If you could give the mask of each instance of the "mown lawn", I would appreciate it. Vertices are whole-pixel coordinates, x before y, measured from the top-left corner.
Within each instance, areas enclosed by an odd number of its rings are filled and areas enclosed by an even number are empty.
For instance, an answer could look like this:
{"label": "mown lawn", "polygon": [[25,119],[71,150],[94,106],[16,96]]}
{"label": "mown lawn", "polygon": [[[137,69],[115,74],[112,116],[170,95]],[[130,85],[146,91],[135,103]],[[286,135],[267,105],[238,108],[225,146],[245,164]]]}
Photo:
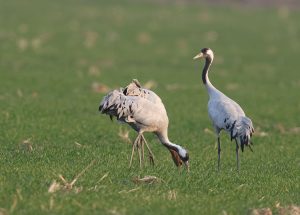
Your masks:
{"label": "mown lawn", "polygon": [[[169,4],[134,1],[103,1],[63,0],[54,2],[33,0],[19,1],[0,1],[0,214],[246,214],[253,208],[271,208],[276,215],[278,206],[300,205],[300,113],[299,91],[300,87],[299,64],[300,48],[300,15],[298,9],[230,6],[209,6],[202,4]],[[139,169],[137,159],[132,169],[127,169],[132,146],[118,135],[121,129],[129,131],[130,140],[134,139],[136,134],[124,125],[110,121],[108,117],[98,114],[98,104],[107,90],[124,86],[136,77],[141,83],[151,85],[164,102],[170,119],[170,140],[187,148],[190,153],[191,173],[176,169],[168,152],[151,133],[146,135],[156,156],[156,166]],[[211,47],[216,54],[210,77],[215,86],[240,103],[257,128],[254,137],[254,154],[247,150],[241,155],[241,171],[237,173],[235,161],[235,144],[231,143],[226,134],[222,135],[222,145],[221,172],[217,172],[217,154],[216,141],[207,112],[207,94],[201,82],[201,73],[203,62],[191,60],[204,47]],[[49,187],[56,183],[63,184],[60,173],[69,184],[88,164],[92,164],[78,179],[70,190],[61,189],[55,192],[48,192]],[[132,179],[148,175],[155,176],[161,180],[153,184],[134,183]]]}

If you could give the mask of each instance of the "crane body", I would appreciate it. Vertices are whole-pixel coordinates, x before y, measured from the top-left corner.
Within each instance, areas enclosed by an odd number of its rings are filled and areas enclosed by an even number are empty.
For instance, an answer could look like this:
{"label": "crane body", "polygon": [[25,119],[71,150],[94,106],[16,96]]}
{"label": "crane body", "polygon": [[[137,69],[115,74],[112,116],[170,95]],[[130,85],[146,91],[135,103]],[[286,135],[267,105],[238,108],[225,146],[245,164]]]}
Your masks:
{"label": "crane body", "polygon": [[237,169],[239,170],[240,165],[239,160],[239,148],[240,146],[243,153],[245,145],[249,147],[252,152],[251,147],[252,143],[250,139],[254,132],[254,128],[251,120],[245,114],[242,108],[233,100],[214,87],[211,83],[208,77],[208,72],[214,58],[214,55],[211,49],[205,48],[201,50],[199,54],[194,57],[194,59],[205,58],[205,64],[202,73],[202,80],[204,85],[206,86],[209,97],[208,106],[208,112],[217,136],[218,146],[218,171],[220,168],[220,151],[221,153],[220,134],[221,130],[225,130],[230,136],[231,140],[235,139],[236,145],[236,151]]}
{"label": "crane body", "polygon": [[169,121],[166,110],[160,98],[153,91],[142,88],[138,81],[134,79],[127,87],[109,92],[102,100],[99,107],[99,111],[112,117],[116,117],[118,121],[126,123],[138,133],[138,135],[133,144],[129,167],[131,167],[135,149],[137,149],[139,156],[140,166],[142,166],[144,159],[144,144],[146,145],[149,155],[150,163],[154,165],[154,156],[146,140],[143,135],[144,132],[152,132],[158,137],[160,141],[170,152],[175,165],[180,166],[184,163],[189,169],[189,156],[187,150],[177,144],[172,143],[168,138],[168,127]]}

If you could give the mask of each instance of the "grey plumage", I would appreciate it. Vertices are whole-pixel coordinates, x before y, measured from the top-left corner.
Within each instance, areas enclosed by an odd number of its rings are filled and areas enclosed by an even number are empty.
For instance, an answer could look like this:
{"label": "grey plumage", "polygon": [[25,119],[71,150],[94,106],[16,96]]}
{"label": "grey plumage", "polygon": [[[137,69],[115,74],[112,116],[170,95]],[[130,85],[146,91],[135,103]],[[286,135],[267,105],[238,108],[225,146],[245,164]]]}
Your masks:
{"label": "grey plumage", "polygon": [[148,89],[143,88],[137,79],[133,79],[133,80],[123,91],[124,95],[129,96],[135,96],[140,97],[146,99],[155,104],[159,105],[163,105],[163,104],[160,98],[157,94],[152,91]]}
{"label": "grey plumage", "polygon": [[254,128],[251,120],[245,114],[242,108],[234,101],[225,95],[213,86],[210,81],[208,77],[208,72],[213,60],[214,56],[212,50],[208,48],[203,48],[199,54],[194,57],[194,59],[205,58],[205,63],[202,74],[202,80],[207,89],[209,95],[208,110],[209,115],[212,121],[217,135],[218,141],[218,170],[220,166],[220,131],[225,130],[230,136],[231,140],[235,140],[236,144],[237,169],[239,169],[239,155],[238,153],[240,145],[242,151],[244,151],[244,145],[248,146],[251,150],[251,137],[254,132]]}
{"label": "grey plumage", "polygon": [[123,93],[121,89],[119,90],[114,90],[104,97],[99,107],[99,111],[108,115],[116,117],[119,121],[126,122],[130,122],[135,120],[133,118],[132,120],[133,112],[137,112],[138,106],[135,102],[136,99],[133,97],[126,97]]}
{"label": "grey plumage", "polygon": [[149,152],[149,157],[151,162],[154,162],[154,157],[143,135],[143,132],[152,132],[156,134],[163,145],[168,148],[176,165],[179,166],[184,162],[188,167],[188,159],[189,159],[187,151],[179,145],[170,142],[168,138],[168,124],[169,122],[166,110],[161,100],[153,91],[142,88],[137,80],[133,80],[127,87],[118,89],[108,93],[102,100],[99,107],[99,111],[112,117],[116,117],[118,121],[126,123],[131,126],[134,130],[138,132],[138,136],[133,145],[132,154],[130,162],[131,167],[132,158],[134,153],[135,147],[137,148],[140,156],[140,165],[142,164],[142,160],[144,156],[143,148],[145,143]]}

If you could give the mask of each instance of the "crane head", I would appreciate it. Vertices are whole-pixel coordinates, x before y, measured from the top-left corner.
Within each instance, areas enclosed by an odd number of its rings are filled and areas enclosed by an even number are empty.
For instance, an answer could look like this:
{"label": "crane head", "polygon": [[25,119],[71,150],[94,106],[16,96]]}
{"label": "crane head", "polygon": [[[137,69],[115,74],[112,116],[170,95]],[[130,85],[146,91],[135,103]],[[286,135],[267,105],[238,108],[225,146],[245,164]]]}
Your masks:
{"label": "crane head", "polygon": [[181,160],[185,165],[187,169],[188,173],[189,171],[189,154],[187,150],[183,148],[181,148],[178,150],[178,154]]}
{"label": "crane head", "polygon": [[213,51],[209,48],[204,48],[202,49],[201,49],[200,53],[196,55],[193,59],[195,60],[196,59],[206,58],[210,58],[212,61],[214,57]]}

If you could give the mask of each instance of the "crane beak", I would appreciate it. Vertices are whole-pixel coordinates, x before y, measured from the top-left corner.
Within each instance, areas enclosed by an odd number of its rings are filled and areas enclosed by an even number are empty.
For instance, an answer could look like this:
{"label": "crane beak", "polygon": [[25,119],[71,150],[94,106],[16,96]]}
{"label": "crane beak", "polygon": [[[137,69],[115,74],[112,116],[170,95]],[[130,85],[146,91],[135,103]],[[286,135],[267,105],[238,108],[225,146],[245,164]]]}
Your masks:
{"label": "crane beak", "polygon": [[200,53],[193,58],[194,60],[200,58],[204,57],[203,56],[203,53],[202,52]]}
{"label": "crane beak", "polygon": [[187,161],[186,160],[185,165],[187,169],[187,172],[191,172],[190,171],[189,161]]}

